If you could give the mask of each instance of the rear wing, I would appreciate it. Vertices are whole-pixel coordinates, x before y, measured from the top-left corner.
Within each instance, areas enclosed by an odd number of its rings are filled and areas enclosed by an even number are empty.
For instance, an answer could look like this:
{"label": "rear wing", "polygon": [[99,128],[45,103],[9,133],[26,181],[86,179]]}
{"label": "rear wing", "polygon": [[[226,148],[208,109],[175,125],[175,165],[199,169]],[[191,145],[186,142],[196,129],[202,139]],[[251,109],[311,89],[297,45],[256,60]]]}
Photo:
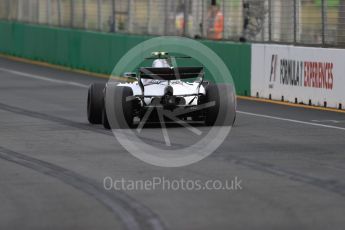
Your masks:
{"label": "rear wing", "polygon": [[143,67],[139,69],[139,77],[142,79],[146,79],[167,80],[175,80],[192,78],[203,77],[204,75],[204,68],[202,67],[175,67],[177,68],[171,67],[172,68],[166,67],[162,68],[148,67]]}

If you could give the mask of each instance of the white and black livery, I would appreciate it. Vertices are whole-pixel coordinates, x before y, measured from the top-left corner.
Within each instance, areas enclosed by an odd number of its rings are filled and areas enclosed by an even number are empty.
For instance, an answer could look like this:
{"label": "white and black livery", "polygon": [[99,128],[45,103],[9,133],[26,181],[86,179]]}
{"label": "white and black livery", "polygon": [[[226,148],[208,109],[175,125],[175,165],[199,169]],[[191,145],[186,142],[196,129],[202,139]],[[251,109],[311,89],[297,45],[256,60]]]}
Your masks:
{"label": "white and black livery", "polygon": [[[124,73],[124,75],[129,81],[125,83],[95,83],[90,86],[88,91],[87,106],[87,113],[88,119],[91,124],[102,124],[107,129],[111,128],[116,129],[131,128],[135,126],[135,123],[166,122],[176,122],[181,124],[181,122],[195,121],[202,122],[207,126],[220,125],[225,125],[229,126],[233,125],[236,115],[236,98],[233,85],[227,84],[214,84],[204,80],[204,67],[175,67],[171,65],[172,59],[177,57],[173,57],[164,52],[155,52],[149,59],[154,59],[152,67],[140,67],[136,73]],[[192,82],[187,81],[192,78]]]}

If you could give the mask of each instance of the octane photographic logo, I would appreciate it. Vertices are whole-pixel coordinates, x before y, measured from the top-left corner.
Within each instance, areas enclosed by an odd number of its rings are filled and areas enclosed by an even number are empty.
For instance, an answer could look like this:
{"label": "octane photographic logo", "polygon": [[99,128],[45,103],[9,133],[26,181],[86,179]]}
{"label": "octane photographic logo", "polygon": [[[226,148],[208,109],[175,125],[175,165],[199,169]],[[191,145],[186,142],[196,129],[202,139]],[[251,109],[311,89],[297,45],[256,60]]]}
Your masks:
{"label": "octane photographic logo", "polygon": [[[137,45],[126,53],[116,65],[108,82],[105,94],[105,107],[110,126],[115,137],[120,144],[130,153],[137,158],[147,163],[158,166],[165,167],[180,167],[195,163],[205,158],[214,152],[223,142],[231,131],[232,125],[216,126],[207,127],[202,125],[194,125],[180,118],[181,110],[177,111],[162,110],[158,105],[156,108],[159,120],[159,128],[157,126],[146,128],[147,119],[152,111],[149,108],[136,127],[124,129],[113,128],[116,122],[115,115],[116,111],[115,104],[115,100],[122,100],[114,96],[114,89],[118,83],[116,76],[121,76],[123,73],[137,70],[146,58],[156,51],[163,51],[175,54],[189,56],[191,59],[204,66],[213,78],[215,82],[227,83],[232,86],[234,85],[230,71],[222,60],[216,53],[206,46],[199,42],[191,39],[178,37],[159,37],[147,40]],[[214,102],[195,106],[193,110],[201,110],[211,106],[215,106]],[[233,96],[229,97],[234,106],[236,106],[235,91],[233,87]],[[178,125],[172,126],[166,124],[164,119],[168,119]],[[219,98],[223,98],[228,92],[219,92]],[[133,97],[126,97],[126,101],[133,100]],[[174,66],[177,64],[175,59],[172,59]],[[225,115],[230,116],[230,109]]]}

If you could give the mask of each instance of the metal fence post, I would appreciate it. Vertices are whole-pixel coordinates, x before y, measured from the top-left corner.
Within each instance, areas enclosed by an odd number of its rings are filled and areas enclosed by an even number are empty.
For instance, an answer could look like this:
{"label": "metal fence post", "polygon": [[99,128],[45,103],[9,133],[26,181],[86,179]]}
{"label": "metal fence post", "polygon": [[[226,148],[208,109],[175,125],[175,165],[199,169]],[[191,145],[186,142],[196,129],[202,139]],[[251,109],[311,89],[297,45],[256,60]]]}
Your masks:
{"label": "metal fence post", "polygon": [[5,6],[7,13],[6,18],[8,19],[6,20],[11,20],[11,0],[7,0],[5,4],[6,4],[6,8]]}
{"label": "metal fence post", "polygon": [[36,0],[36,23],[39,24],[40,22],[40,0]]}
{"label": "metal fence post", "polygon": [[46,14],[47,17],[46,18],[48,26],[49,24],[50,26],[52,22],[51,21],[51,0],[46,0],[46,4],[47,10],[46,8],[47,14],[46,12],[47,16]]}
{"label": "metal fence post", "polygon": [[101,8],[102,4],[102,0],[97,0],[97,28],[100,32],[101,31],[103,30],[102,25],[103,27],[102,16],[102,10]]}
{"label": "metal fence post", "polygon": [[208,21],[208,17],[207,19],[208,13],[208,5],[207,7],[208,0],[202,0],[202,9],[203,7],[202,12],[203,10],[202,19],[202,37],[205,38],[207,37],[207,33]]}
{"label": "metal fence post", "polygon": [[116,7],[115,0],[112,0],[112,10],[111,21],[112,19],[110,31],[112,32],[116,32]]}
{"label": "metal fence post", "polygon": [[325,40],[326,31],[327,15],[326,9],[327,7],[327,0],[321,0],[321,4],[322,24],[322,45],[325,45],[326,41],[325,42],[326,38]]}
{"label": "metal fence post", "polygon": [[222,0],[222,4],[223,10],[222,9],[223,19],[223,28],[222,39],[226,38],[225,37],[225,33],[226,23],[225,19],[226,17],[225,6],[226,8],[225,1],[226,0]]}
{"label": "metal fence post", "polygon": [[183,32],[183,36],[187,36],[188,31],[189,19],[189,0],[185,0],[184,3],[184,21]]}
{"label": "metal fence post", "polygon": [[58,25],[61,26],[62,26],[62,11],[61,0],[57,0],[57,9],[58,21]]}
{"label": "metal fence post", "polygon": [[272,40],[272,0],[268,0],[268,39],[270,43]]}
{"label": "metal fence post", "polygon": [[345,43],[345,0],[340,0],[339,2],[338,13],[339,17],[337,21],[337,30],[336,43],[339,47],[340,46],[344,47]]}
{"label": "metal fence post", "polygon": [[168,1],[164,1],[164,35],[168,35],[169,30],[168,25],[169,27],[168,18],[169,11],[168,8]]}
{"label": "metal fence post", "polygon": [[150,34],[151,34],[152,30],[151,32],[151,24],[152,26],[151,17],[151,12],[152,4],[152,0],[148,0],[147,15],[148,15],[147,22],[147,33]]}
{"label": "metal fence post", "polygon": [[33,15],[32,10],[33,7],[32,6],[33,0],[28,0],[28,20],[26,21],[30,22],[34,21],[32,20],[33,16],[31,15]]}
{"label": "metal fence post", "polygon": [[83,21],[83,28],[86,29],[88,28],[88,24],[87,11],[86,0],[84,0],[82,1],[82,5],[83,17],[82,15]]}
{"label": "metal fence post", "polygon": [[131,34],[133,27],[133,16],[132,12],[133,0],[128,0],[128,32],[130,32]]}
{"label": "metal fence post", "polygon": [[22,19],[22,0],[18,0],[17,9],[17,19],[16,17],[17,21],[21,21]]}
{"label": "metal fence post", "polygon": [[74,0],[70,0],[70,24],[72,28],[73,28],[75,24],[74,21],[75,23],[74,12],[75,8],[75,4]]}
{"label": "metal fence post", "polygon": [[298,0],[294,0],[293,3],[293,8],[294,6],[293,13],[293,30],[294,28],[293,35],[293,40],[296,45],[297,39],[297,3],[296,1]]}

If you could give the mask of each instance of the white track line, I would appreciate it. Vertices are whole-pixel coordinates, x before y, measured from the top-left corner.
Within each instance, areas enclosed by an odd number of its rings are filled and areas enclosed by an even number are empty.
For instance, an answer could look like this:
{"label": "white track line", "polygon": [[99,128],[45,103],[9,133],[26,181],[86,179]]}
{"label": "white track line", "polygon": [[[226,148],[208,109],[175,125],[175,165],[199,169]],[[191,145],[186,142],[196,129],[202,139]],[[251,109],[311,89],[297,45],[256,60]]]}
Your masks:
{"label": "white track line", "polygon": [[237,113],[251,116],[260,117],[270,119],[283,121],[296,123],[301,124],[314,126],[319,127],[334,129],[345,131],[345,128],[343,127],[341,127],[326,125],[316,123],[308,122],[297,120],[284,118],[272,116],[259,114],[247,112],[241,111],[237,111]]}
{"label": "white track line", "polygon": [[79,87],[84,88],[88,88],[88,85],[83,84],[75,82],[62,80],[54,79],[42,76],[40,76],[23,72],[13,70],[5,68],[0,68],[0,72],[1,71],[16,75],[31,78],[33,79],[45,81],[53,83],[64,84]]}

